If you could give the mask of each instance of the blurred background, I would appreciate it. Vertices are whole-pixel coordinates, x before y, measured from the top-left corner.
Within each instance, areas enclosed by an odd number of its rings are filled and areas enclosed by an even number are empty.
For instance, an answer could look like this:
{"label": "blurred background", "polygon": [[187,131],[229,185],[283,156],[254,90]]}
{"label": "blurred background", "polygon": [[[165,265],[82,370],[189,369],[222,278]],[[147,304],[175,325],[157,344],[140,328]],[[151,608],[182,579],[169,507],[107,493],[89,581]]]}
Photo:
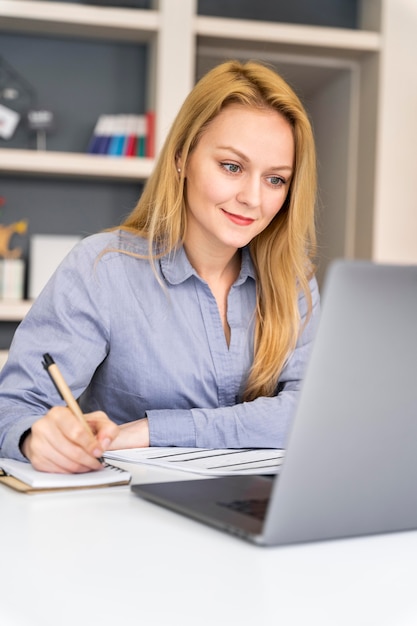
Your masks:
{"label": "blurred background", "polygon": [[[196,80],[212,66],[230,58],[263,60],[274,67],[296,90],[311,116],[319,158],[319,194],[317,212],[320,283],[331,259],[342,257],[371,259],[377,262],[417,264],[417,215],[414,185],[417,95],[417,3],[413,0],[195,0],[91,0],[87,2],[3,0],[0,4],[0,257],[4,262],[3,287],[9,274],[20,280],[17,299],[5,291],[0,299],[0,349],[6,350],[16,327],[30,305],[33,268],[43,265],[42,272],[52,271],[59,259],[52,255],[45,238],[41,247],[32,245],[41,236],[50,236],[53,249],[66,250],[67,242],[119,223],[135,204],[175,114]],[[17,247],[21,248],[19,273],[7,253]],[[16,225],[23,221],[27,225],[24,231]]]}

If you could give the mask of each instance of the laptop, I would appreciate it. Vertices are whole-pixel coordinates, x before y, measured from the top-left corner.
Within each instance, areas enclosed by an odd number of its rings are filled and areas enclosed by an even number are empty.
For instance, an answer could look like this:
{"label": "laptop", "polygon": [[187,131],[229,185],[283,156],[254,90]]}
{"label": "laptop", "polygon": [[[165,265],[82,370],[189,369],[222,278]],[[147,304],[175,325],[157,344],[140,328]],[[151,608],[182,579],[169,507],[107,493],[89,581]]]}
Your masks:
{"label": "laptop", "polygon": [[417,529],[417,267],[376,264],[365,261],[337,260],[328,269],[322,293],[322,312],[281,471],[274,479],[263,476],[237,476],[130,486],[134,493],[155,503],[260,545],[271,546]]}

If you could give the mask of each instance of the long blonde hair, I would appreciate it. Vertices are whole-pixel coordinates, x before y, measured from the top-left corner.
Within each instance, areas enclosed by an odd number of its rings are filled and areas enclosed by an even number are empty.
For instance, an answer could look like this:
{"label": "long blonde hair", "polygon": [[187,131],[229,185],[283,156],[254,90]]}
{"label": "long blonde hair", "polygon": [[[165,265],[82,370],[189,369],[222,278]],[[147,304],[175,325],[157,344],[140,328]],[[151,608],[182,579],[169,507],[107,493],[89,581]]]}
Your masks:
{"label": "long blonde hair", "polygon": [[160,257],[183,243],[186,227],[185,179],[177,174],[176,159],[181,156],[182,172],[186,167],[187,161],[208,124],[229,104],[238,103],[257,108],[270,108],[283,115],[292,127],[295,147],[294,170],[287,197],[283,207],[264,231],[257,235],[249,244],[251,254],[257,274],[257,304],[255,321],[254,358],[245,389],[244,400],[252,400],[259,396],[269,396],[275,394],[279,374],[296,343],[300,330],[298,299],[300,290],[304,292],[311,313],[311,298],[308,282],[313,272],[313,259],[315,252],[315,232],[314,215],[316,196],[316,161],[314,139],[308,116],[298,97],[287,83],[271,69],[257,62],[229,61],[214,68],[201,79],[187,97],[172,126],[153,171],[136,206],[121,227],[147,238],[149,242],[149,257],[155,261],[157,249]]}

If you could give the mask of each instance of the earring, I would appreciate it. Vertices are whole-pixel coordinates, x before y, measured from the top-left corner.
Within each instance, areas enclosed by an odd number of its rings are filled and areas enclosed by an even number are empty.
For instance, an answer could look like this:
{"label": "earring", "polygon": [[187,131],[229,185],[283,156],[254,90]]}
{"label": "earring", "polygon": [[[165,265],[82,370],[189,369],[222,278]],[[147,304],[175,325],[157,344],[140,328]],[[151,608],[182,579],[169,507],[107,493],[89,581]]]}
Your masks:
{"label": "earring", "polygon": [[180,173],[181,173],[181,168],[177,168],[177,172]]}

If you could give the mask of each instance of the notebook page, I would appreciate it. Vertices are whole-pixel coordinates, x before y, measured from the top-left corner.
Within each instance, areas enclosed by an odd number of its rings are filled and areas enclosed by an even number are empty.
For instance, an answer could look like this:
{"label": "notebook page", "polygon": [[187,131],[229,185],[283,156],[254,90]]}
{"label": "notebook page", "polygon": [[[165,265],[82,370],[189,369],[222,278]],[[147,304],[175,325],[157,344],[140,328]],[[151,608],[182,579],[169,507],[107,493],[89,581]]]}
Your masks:
{"label": "notebook page", "polygon": [[215,449],[168,447],[137,448],[104,452],[104,459],[109,460],[114,460],[133,463],[139,463],[200,474],[218,476],[242,474],[277,474],[284,458],[285,451],[280,449]]}
{"label": "notebook page", "polygon": [[131,479],[129,473],[113,466],[106,466],[101,470],[78,474],[65,474],[41,472],[34,469],[30,463],[23,462],[12,459],[4,459],[0,458],[0,469],[2,469],[8,474],[16,478],[35,489],[59,489],[89,487],[118,484],[116,483],[127,482]]}

